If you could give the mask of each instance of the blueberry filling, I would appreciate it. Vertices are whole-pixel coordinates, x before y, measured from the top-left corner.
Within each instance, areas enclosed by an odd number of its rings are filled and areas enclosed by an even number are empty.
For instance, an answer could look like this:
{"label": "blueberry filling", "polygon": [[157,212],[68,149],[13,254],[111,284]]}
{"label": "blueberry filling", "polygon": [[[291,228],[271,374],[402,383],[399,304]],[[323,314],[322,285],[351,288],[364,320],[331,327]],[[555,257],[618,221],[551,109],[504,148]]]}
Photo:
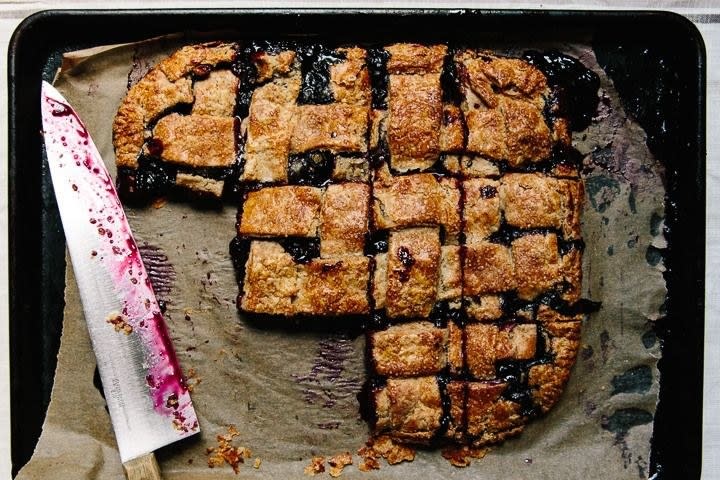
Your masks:
{"label": "blueberry filling", "polygon": [[389,78],[387,68],[387,62],[390,56],[388,52],[382,48],[372,48],[367,50],[367,61],[369,69],[371,83],[372,97],[372,108],[380,110],[387,108],[387,93]]}
{"label": "blueberry filling", "polygon": [[453,322],[456,325],[462,327],[467,323],[467,317],[464,309],[451,306],[450,301],[445,300],[435,303],[429,316],[429,320],[434,323],[437,328],[445,328],[449,322]]}
{"label": "blueberry filling", "polygon": [[295,155],[291,155],[288,160],[288,183],[291,184],[321,187],[329,183],[331,178],[334,164],[334,156],[331,152],[323,150],[319,150]]}
{"label": "blueberry filling", "polygon": [[330,86],[330,66],[345,59],[344,55],[339,54],[321,44],[310,44],[308,45],[300,45],[297,50],[298,55],[301,63],[301,70],[302,82],[300,92],[297,101],[298,104],[326,104],[334,102],[334,96]]}
{"label": "blueberry filling", "polygon": [[569,119],[571,128],[576,131],[582,130],[588,126],[596,112],[599,100],[597,93],[600,85],[599,76],[587,68],[577,59],[557,51],[540,52],[536,51],[528,51],[523,54],[524,59],[536,67],[545,74],[549,85],[555,89],[555,94],[551,96],[548,103],[550,107],[546,112],[551,125],[554,118],[563,117]]}
{"label": "blueberry filling", "polygon": [[316,237],[288,237],[283,239],[279,242],[287,254],[290,254],[295,262],[304,264],[310,262],[311,260],[320,256],[320,239]]}
{"label": "blueberry filling", "polygon": [[379,230],[366,235],[364,255],[374,256],[378,254],[388,252],[389,230]]}

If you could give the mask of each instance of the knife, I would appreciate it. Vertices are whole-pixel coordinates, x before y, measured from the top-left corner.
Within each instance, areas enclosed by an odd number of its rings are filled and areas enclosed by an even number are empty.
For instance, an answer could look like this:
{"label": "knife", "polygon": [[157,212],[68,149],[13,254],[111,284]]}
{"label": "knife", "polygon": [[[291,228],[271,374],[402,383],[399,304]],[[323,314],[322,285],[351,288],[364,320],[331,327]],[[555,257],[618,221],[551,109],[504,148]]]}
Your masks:
{"label": "knife", "polygon": [[129,480],[161,478],[153,451],[199,432],[198,421],[157,301],[111,177],[85,126],[76,112],[55,88],[43,81],[41,93],[41,107],[45,148],[55,193],[84,312],[124,470]]}

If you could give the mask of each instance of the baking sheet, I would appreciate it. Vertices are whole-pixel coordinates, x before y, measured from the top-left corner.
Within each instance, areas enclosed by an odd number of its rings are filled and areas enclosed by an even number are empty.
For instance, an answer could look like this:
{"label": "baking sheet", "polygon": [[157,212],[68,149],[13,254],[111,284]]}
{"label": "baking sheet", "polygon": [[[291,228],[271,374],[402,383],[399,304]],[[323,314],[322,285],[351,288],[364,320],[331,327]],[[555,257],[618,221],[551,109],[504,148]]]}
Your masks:
{"label": "baking sheet", "polygon": [[[465,470],[452,467],[435,451],[421,451],[414,462],[391,467],[384,465],[378,473],[360,474],[354,466],[345,469],[344,477],[403,477],[420,471],[426,476],[474,477],[481,471],[485,478],[506,478],[508,471],[521,477],[554,478],[647,478],[652,421],[657,399],[659,344],[652,334],[651,323],[658,318],[666,294],[661,261],[647,256],[648,247],[663,248],[662,227],[664,207],[663,169],[645,147],[643,131],[625,116],[614,89],[595,62],[592,51],[584,45],[554,45],[579,58],[601,75],[603,104],[597,120],[586,133],[577,135],[577,147],[586,155],[586,204],[583,233],[586,242],[584,296],[603,303],[602,309],[585,321],[580,356],[563,398],[550,414],[532,423],[520,437],[503,444]],[[137,240],[150,252],[160,253],[164,265],[175,270],[174,278],[161,295],[168,305],[166,317],[184,372],[192,372],[193,394],[202,429],[200,437],[159,453],[165,477],[201,478],[231,472],[228,466],[208,469],[206,448],[218,445],[215,437],[234,424],[240,433],[233,443],[248,447],[262,462],[259,469],[244,465],[241,474],[260,478],[299,477],[313,454],[328,455],[360,449],[368,435],[366,424],[360,420],[355,396],[364,378],[363,338],[348,335],[284,330],[245,322],[235,311],[236,285],[227,247],[234,234],[235,208],[200,209],[183,202],[168,202],[157,208],[127,210]],[[80,306],[69,271],[64,330],[52,402],[36,454],[18,478],[61,473],[74,478],[96,478],[118,475],[121,471],[100,392],[91,384],[95,361],[85,335]],[[56,84],[81,114],[109,167],[114,163],[109,126],[128,83],[176,43],[164,40],[97,52],[61,75]]]}
{"label": "baking sheet", "polygon": [[[589,213],[590,217],[596,214],[596,219],[599,223],[596,222],[597,232],[602,232],[605,227],[601,226],[604,221],[603,216],[609,219],[616,214],[621,218],[626,216],[638,220],[647,220],[647,218],[635,217],[639,214],[633,212],[633,206],[635,211],[643,211],[643,216],[645,212],[644,209],[647,208],[646,201],[650,201],[648,196],[648,192],[644,192],[642,188],[638,190],[637,187],[643,184],[643,179],[644,173],[647,173],[648,166],[652,166],[653,160],[647,156],[647,150],[637,152],[638,146],[644,145],[642,141],[643,134],[641,131],[637,131],[632,134],[637,136],[636,141],[626,142],[620,142],[619,145],[625,145],[617,149],[613,148],[605,148],[601,149],[602,153],[590,159],[590,163],[599,164],[603,165],[603,168],[594,167],[590,173],[591,182],[595,193],[591,193],[589,188],[590,198],[587,208],[592,209]],[[617,367],[622,366],[622,362],[630,362],[634,359],[626,359],[617,363],[621,364],[615,367],[618,372],[631,372],[626,376],[619,376],[616,382],[611,381],[615,377],[611,373],[609,367],[601,365],[599,369],[607,374],[595,386],[594,391],[591,385],[572,386],[578,376],[577,372],[583,369],[593,371],[593,375],[597,377],[598,373],[594,370],[590,370],[590,366],[586,368],[581,365],[587,364],[589,365],[595,362],[602,363],[607,357],[612,364],[614,354],[611,353],[619,349],[622,350],[623,345],[617,346],[622,342],[618,340],[632,333],[630,326],[634,323],[630,320],[633,316],[637,320],[642,317],[645,323],[641,329],[643,333],[639,337],[644,349],[646,345],[652,345],[649,352],[643,352],[643,354],[649,353],[651,356],[654,355],[653,350],[657,349],[657,344],[654,340],[651,329],[649,328],[648,319],[653,319],[655,314],[645,315],[648,312],[643,312],[646,305],[637,309],[633,309],[635,313],[627,309],[627,304],[622,304],[613,310],[613,315],[620,318],[619,322],[612,322],[608,325],[599,324],[603,326],[609,327],[593,333],[588,333],[588,324],[586,322],[583,340],[584,344],[583,349],[584,356],[590,356],[578,361],[578,365],[575,373],[566,393],[564,401],[570,396],[574,396],[578,398],[577,405],[582,404],[579,399],[583,398],[587,399],[587,391],[589,387],[591,391],[596,392],[598,386],[603,387],[607,390],[615,388],[615,384],[622,385],[628,385],[623,379],[628,380],[626,379],[634,377],[644,370],[636,370],[630,369],[618,370]],[[600,428],[593,432],[597,435],[598,431],[602,435],[611,440],[612,447],[615,448],[614,452],[619,455],[625,466],[622,468],[638,468],[638,474],[642,475],[643,461],[647,462],[647,458],[641,459],[637,461],[633,460],[632,452],[627,449],[624,449],[622,439],[632,439],[632,437],[643,429],[643,427],[637,427],[629,428],[625,435],[625,428],[638,419],[642,420],[643,414],[634,417],[632,416],[621,415],[613,416],[613,412],[622,411],[633,413],[638,411],[627,409],[635,408],[633,401],[618,402],[623,405],[623,408],[618,408],[617,403],[615,405],[611,404],[607,405],[601,403],[599,411],[597,406],[593,406],[591,402],[584,406],[597,414],[589,416],[596,422],[595,428],[599,424]],[[492,465],[494,460],[488,460],[494,458],[498,459],[498,456],[505,456],[505,460],[509,460],[510,465],[516,464],[522,459],[523,465],[535,465],[528,470],[534,475],[544,466],[549,466],[552,462],[546,453],[541,456],[533,458],[532,456],[522,456],[527,455],[527,451],[517,445],[524,445],[526,439],[531,435],[531,430],[536,429],[546,430],[540,436],[540,443],[549,442],[544,445],[547,451],[548,445],[554,445],[559,448],[565,445],[562,440],[557,441],[566,435],[557,433],[551,434],[554,430],[545,425],[541,427],[537,425],[546,421],[542,419],[540,422],[536,422],[519,440],[507,443],[507,445],[514,444],[515,446],[506,454],[498,450],[496,450],[483,460],[477,464],[483,464],[483,472],[485,472],[488,465]],[[598,234],[602,237],[604,234],[606,237],[602,247],[607,247],[605,251],[608,252],[609,247],[613,247],[613,256],[617,255],[618,264],[621,265],[625,264],[627,259],[624,250],[631,250],[636,247],[640,251],[644,249],[650,243],[649,234],[646,232],[641,233],[635,241],[631,230],[642,230],[636,227],[642,226],[640,221],[636,224],[629,220],[625,223],[621,220],[616,222],[614,218],[610,223],[618,223],[612,227],[617,229],[622,234],[619,238],[624,240],[618,242],[616,237],[612,237],[616,240],[612,242],[607,239],[607,232]],[[605,293],[609,289],[606,282],[618,282],[623,285],[632,285],[633,288],[637,286],[637,281],[632,276],[628,277],[627,272],[629,268],[624,272],[620,269],[616,269],[611,275],[608,271],[608,276],[603,278],[600,286],[596,285],[587,285],[588,293],[593,294],[590,298],[604,300],[601,298],[597,298],[593,292],[597,293],[599,288],[600,293]],[[613,117],[612,121],[615,128],[624,128],[625,122],[622,115],[617,116],[617,98],[610,94],[612,108],[611,115],[607,118]],[[656,211],[650,215],[649,230],[656,233],[660,231],[661,224],[659,219],[662,217],[662,207],[660,207],[660,215]],[[556,417],[561,421],[567,423],[566,415],[557,412],[565,408],[565,403],[560,403],[546,420],[551,421]],[[71,357],[77,360],[84,365],[87,362],[93,363],[92,352],[87,352],[90,356],[75,355],[82,352],[73,351]],[[169,224],[164,226],[165,228],[182,230],[185,233],[189,232],[193,227],[198,228],[191,222],[185,222],[183,225],[173,226]],[[328,338],[330,339],[315,338],[315,351],[317,356],[321,348],[320,346],[321,340],[326,340],[322,345],[337,344],[337,339]],[[175,460],[183,462],[177,458],[176,452],[167,452],[168,459],[163,459],[164,466],[167,470],[168,465],[172,465]],[[188,300],[192,297],[186,297],[187,293],[192,293],[192,287],[188,291],[182,291],[183,298],[188,298],[187,304],[190,305],[202,300],[203,295],[196,295],[192,302]],[[583,475],[581,466],[574,465],[570,478],[580,478],[580,475]],[[608,399],[617,402],[617,396],[621,397],[627,400],[627,396],[631,398],[635,395],[628,392],[618,395],[611,396],[606,392]],[[245,441],[248,437],[242,426],[238,425],[241,431],[241,435],[237,440],[246,444],[252,448],[252,445]],[[192,463],[196,472],[201,473],[203,469],[198,469],[198,461],[204,468],[203,459],[195,457]],[[112,438],[110,434],[102,443],[103,447],[112,450]],[[258,470],[258,474],[263,471],[267,472],[271,471],[272,467],[268,465],[268,460],[264,459],[262,467]],[[174,320],[169,322],[171,324],[171,329],[179,328],[178,332],[183,332],[180,322]],[[654,382],[657,378],[656,372],[652,371],[653,382],[651,388],[651,396],[656,393],[656,385]],[[221,432],[211,431],[204,425],[206,438],[211,438],[217,433],[223,433]],[[189,445],[182,449],[181,452],[191,451],[195,447],[199,451],[203,449],[196,445]],[[566,450],[563,452],[565,455],[564,463],[573,463],[566,460],[574,456],[570,450]],[[353,345],[349,347],[344,351],[351,351],[354,347],[354,343],[344,339],[340,344],[345,345]],[[659,198],[659,203],[662,204],[662,195],[658,193],[652,200],[651,203],[657,203]],[[626,176],[627,172],[618,172],[618,166],[629,167],[628,171],[632,174]],[[54,409],[52,406],[48,414],[48,423],[52,425],[52,420]],[[112,459],[104,459],[102,465],[107,465],[110,469],[113,465]],[[393,467],[393,470],[386,470],[380,471],[387,473],[390,471],[394,471],[402,472],[404,467]],[[71,377],[76,379],[78,374],[83,369],[73,369]],[[68,303],[70,304],[77,299],[72,296],[72,290],[68,295]],[[58,370],[58,384],[62,381],[63,377],[62,372],[62,368]],[[78,404],[75,398],[71,396],[69,404],[76,407]],[[223,328],[228,328],[228,325],[223,318],[218,317]],[[69,325],[65,326],[65,335],[63,349],[67,340]],[[590,235],[586,231],[585,236],[586,241],[590,247],[591,241]],[[645,423],[645,436],[649,435],[650,425]],[[91,470],[105,471],[94,463]],[[224,429],[227,425],[218,421],[218,430],[222,430],[221,425]],[[173,205],[173,208],[179,209],[176,213],[188,206],[182,206]],[[604,461],[601,454],[594,458],[597,462]],[[578,445],[571,437],[567,442],[571,445]],[[172,242],[166,245],[166,250],[172,250],[173,247]],[[589,346],[593,348],[593,355],[589,355],[589,350],[584,349]],[[91,126],[91,130],[97,142],[97,134]],[[93,450],[91,443],[86,451],[97,451],[97,449]],[[80,89],[79,97],[88,93]],[[590,223],[586,213],[586,230]],[[555,473],[564,471],[561,464],[559,470],[555,469]],[[106,118],[106,122],[111,121],[111,117],[105,113]],[[627,236],[627,247],[621,245]],[[653,171],[653,168],[649,168],[653,175],[657,175],[658,171]],[[334,450],[331,452],[317,452],[327,454],[338,453]],[[227,245],[217,245],[218,250],[222,247],[224,250]],[[173,296],[179,291],[175,284]],[[642,292],[637,293],[644,298],[652,298],[642,294]],[[54,397],[53,404],[58,404],[57,396]],[[206,381],[204,378],[203,381],[198,387],[199,390]],[[420,462],[416,460],[414,463],[416,469]],[[594,265],[590,265],[595,273],[597,270]],[[346,475],[349,474],[352,468],[346,469]],[[251,469],[247,467],[244,473],[248,473]],[[618,254],[616,250],[622,250],[624,253]],[[640,381],[640,385],[646,385],[645,381]],[[310,361],[306,366],[311,366],[313,361]],[[593,457],[588,457],[585,453],[583,457],[592,459]],[[617,141],[619,140],[616,136],[611,139]],[[360,421],[359,425],[364,428],[364,424]],[[608,478],[624,478],[622,477],[614,476]],[[238,414],[234,418],[242,417],[242,415]],[[75,462],[77,466],[84,462]],[[70,98],[75,104],[75,101],[70,94]],[[172,260],[172,255],[168,254],[169,259]],[[83,116],[88,115],[81,110]],[[189,461],[192,457],[184,459]],[[643,373],[639,374],[644,379]],[[87,456],[82,459],[87,461]],[[191,314],[189,318],[195,318]],[[49,435],[46,428],[46,436]],[[503,447],[499,450],[503,450],[507,447]],[[597,477],[593,473],[591,477]],[[235,291],[230,298],[234,297]],[[537,443],[538,439],[532,440]],[[588,251],[586,258],[590,255]],[[168,207],[167,204],[162,210]],[[211,260],[214,255],[210,255]],[[310,370],[305,370],[312,372],[312,367]],[[83,401],[88,399],[83,397]],[[99,406],[103,403],[99,401]],[[601,429],[604,424],[605,429]],[[568,427],[568,431],[573,429]],[[450,468],[447,464],[445,468]],[[232,409],[229,407],[224,410]],[[629,419],[630,423],[625,422]],[[66,322],[69,322],[66,316]],[[645,437],[643,441],[648,440]],[[87,123],[91,122],[86,119]],[[637,305],[636,301],[633,306]],[[231,336],[230,333],[224,332]],[[592,146],[588,144],[588,148]],[[634,244],[631,248],[630,244]],[[231,282],[230,286],[234,286]],[[213,315],[217,315],[216,311]],[[82,326],[82,322],[78,325]],[[312,342],[307,344],[310,346]],[[308,351],[312,351],[311,347]],[[650,360],[650,364],[654,363]],[[599,392],[604,390],[601,388]],[[196,398],[196,402],[200,401]],[[588,462],[589,466],[592,462]],[[503,466],[507,467],[507,463]],[[103,151],[104,155],[107,152]],[[226,214],[221,212],[221,215]],[[642,316],[637,314],[642,313]],[[594,321],[591,318],[590,322]],[[196,213],[189,211],[189,213]],[[261,332],[265,334],[268,332]],[[331,373],[330,376],[335,375]],[[639,150],[643,150],[641,147]],[[663,245],[657,245],[661,247]],[[208,259],[204,259],[199,262]],[[586,274],[588,272],[586,268]],[[313,379],[311,383],[315,381]],[[628,382],[631,384],[634,382]],[[564,468],[567,470],[567,466]],[[199,392],[196,397],[200,394]],[[220,222],[224,224],[225,222]],[[640,255],[635,256],[640,257]]]}

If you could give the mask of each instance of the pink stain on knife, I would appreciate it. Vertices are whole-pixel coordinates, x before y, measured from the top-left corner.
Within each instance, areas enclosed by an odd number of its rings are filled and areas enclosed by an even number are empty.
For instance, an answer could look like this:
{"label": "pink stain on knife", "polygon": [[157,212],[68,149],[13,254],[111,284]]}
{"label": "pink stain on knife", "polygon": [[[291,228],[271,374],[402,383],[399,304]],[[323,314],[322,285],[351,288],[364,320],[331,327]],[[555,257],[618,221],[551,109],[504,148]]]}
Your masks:
{"label": "pink stain on knife", "polygon": [[87,221],[91,223],[100,238],[99,247],[86,253],[94,261],[100,261],[111,273],[117,289],[122,293],[123,303],[122,312],[108,312],[108,315],[120,313],[126,323],[132,327],[131,335],[140,335],[142,344],[149,348],[146,382],[156,411],[171,418],[174,426],[181,432],[195,431],[198,426],[187,387],[185,383],[157,301],[136,243],[128,226],[126,217],[116,192],[113,180],[107,171],[85,126],[76,113],[67,103],[51,97],[43,88],[42,107],[45,119],[53,128],[53,138],[45,136],[46,148],[51,149],[54,143],[61,142],[63,151],[71,153],[71,159],[61,153],[59,166],[63,168],[70,188],[87,202]]}

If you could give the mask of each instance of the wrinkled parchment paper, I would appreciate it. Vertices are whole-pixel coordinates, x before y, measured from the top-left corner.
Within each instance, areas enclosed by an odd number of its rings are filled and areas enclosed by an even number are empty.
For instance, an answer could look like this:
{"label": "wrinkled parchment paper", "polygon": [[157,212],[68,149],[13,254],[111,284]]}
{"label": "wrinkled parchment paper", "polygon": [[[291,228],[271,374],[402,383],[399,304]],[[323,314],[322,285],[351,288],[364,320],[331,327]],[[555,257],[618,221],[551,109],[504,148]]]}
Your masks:
{"label": "wrinkled parchment paper", "polygon": [[[585,319],[578,359],[564,395],[549,414],[529,424],[523,434],[492,449],[487,456],[464,469],[454,468],[434,450],[420,451],[413,462],[390,466],[381,460],[381,470],[363,474],[357,468],[359,457],[343,471],[343,478],[450,478],[617,479],[647,478],[652,421],[657,400],[659,344],[652,331],[652,322],[659,317],[666,292],[658,248],[665,247],[662,232],[664,190],[661,167],[648,151],[641,128],[625,116],[613,86],[596,63],[592,50],[585,45],[553,45],[579,58],[602,76],[601,100],[597,119],[586,132],[575,133],[575,144],[586,156],[586,205],[583,219],[584,255],[584,297],[602,302],[602,309]],[[234,235],[236,207],[200,208],[188,202],[170,201],[164,204],[126,211],[138,243],[171,274],[157,294],[168,305],[165,318],[185,374],[194,387],[192,394],[202,433],[156,453],[166,479],[234,478],[230,466],[208,468],[206,448],[217,446],[217,438],[233,424],[240,433],[231,443],[251,449],[253,458],[240,467],[239,478],[300,478],[312,455],[330,456],[346,451],[354,454],[368,438],[368,426],[359,416],[356,395],[364,378],[364,338],[326,332],[307,332],[245,322],[235,310],[237,286],[227,247]],[[109,418],[100,392],[93,382],[95,365],[72,272],[68,266],[65,316],[54,390],[41,438],[33,457],[17,478],[119,478],[123,475]],[[70,54],[55,84],[82,116],[112,173],[115,169],[110,125],[130,81],[136,81],[159,59],[187,40],[175,37]],[[546,47],[534,44],[510,46],[520,50]],[[254,458],[262,459],[259,468],[253,468]]]}

